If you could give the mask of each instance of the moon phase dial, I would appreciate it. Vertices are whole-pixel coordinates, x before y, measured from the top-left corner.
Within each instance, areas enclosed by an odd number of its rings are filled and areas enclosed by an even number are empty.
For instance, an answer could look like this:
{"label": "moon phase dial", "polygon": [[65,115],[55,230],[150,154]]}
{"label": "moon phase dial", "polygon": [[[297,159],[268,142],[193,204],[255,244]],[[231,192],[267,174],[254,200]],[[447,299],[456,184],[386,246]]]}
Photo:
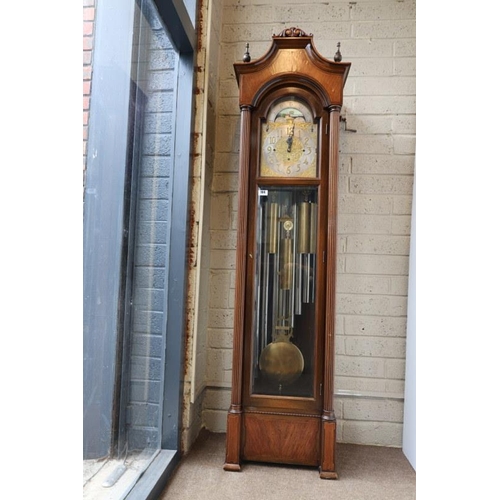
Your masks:
{"label": "moon phase dial", "polygon": [[262,124],[261,135],[260,176],[265,177],[304,177],[313,178],[317,176],[317,124],[313,122],[312,115],[308,108],[298,101],[287,100],[280,102],[271,108],[267,121]]}

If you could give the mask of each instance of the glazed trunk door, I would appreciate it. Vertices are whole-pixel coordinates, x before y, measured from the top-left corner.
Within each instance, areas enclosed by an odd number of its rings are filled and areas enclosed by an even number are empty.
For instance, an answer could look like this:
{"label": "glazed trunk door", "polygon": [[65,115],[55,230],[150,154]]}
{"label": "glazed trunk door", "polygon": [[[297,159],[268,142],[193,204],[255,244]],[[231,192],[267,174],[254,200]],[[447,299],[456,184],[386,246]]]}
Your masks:
{"label": "glazed trunk door", "polygon": [[[320,414],[322,407],[322,391],[324,356],[325,279],[326,217],[328,174],[327,169],[319,167],[316,179],[272,179],[260,177],[250,183],[249,204],[245,330],[243,392],[243,404],[247,410],[294,411],[300,414]],[[325,144],[319,139],[318,160],[321,166]],[[258,167],[254,159],[253,179]]]}

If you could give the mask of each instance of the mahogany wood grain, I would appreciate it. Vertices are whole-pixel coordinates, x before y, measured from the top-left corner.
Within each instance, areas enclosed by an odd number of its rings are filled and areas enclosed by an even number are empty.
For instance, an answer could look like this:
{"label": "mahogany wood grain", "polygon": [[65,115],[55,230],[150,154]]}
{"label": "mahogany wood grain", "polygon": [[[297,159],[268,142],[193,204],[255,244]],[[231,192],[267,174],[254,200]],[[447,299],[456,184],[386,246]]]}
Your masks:
{"label": "mahogany wood grain", "polygon": [[330,168],[329,183],[327,246],[327,268],[326,295],[325,346],[323,417],[321,440],[322,453],[320,471],[320,477],[326,479],[336,479],[335,463],[336,421],[334,410],[334,369],[335,347],[334,343],[335,315],[335,279],[330,278],[336,276],[336,253],[338,180],[338,157],[340,106],[334,105],[329,108],[330,113],[329,156],[329,164]]}
{"label": "mahogany wood grain", "polygon": [[231,407],[228,415],[226,470],[238,470],[235,466],[240,464],[240,452],[241,430],[243,349],[245,289],[246,263],[248,196],[248,179],[250,151],[248,145],[250,141],[250,127],[251,115],[249,106],[241,106],[240,157],[239,195],[238,212],[238,227],[237,234],[239,243],[237,248],[236,261],[236,275],[242,279],[236,279],[234,318],[233,345],[232,380]]}
{"label": "mahogany wood grain", "polygon": [[[337,63],[321,56],[316,50],[312,37],[297,29],[284,30],[279,36],[273,36],[271,48],[261,58],[247,63],[235,63],[234,68],[238,82],[241,116],[235,304],[231,405],[227,416],[227,437],[225,470],[240,471],[242,460],[319,466],[321,478],[337,478],[335,458],[336,422],[334,411],[334,351],[338,160],[340,111],[343,99],[343,90],[351,63]],[[255,217],[257,204],[257,190],[259,186],[282,186],[291,185],[318,187],[318,241],[317,298],[315,306],[313,392],[311,397],[285,397],[259,395],[252,392],[253,310],[255,302],[253,253],[256,245]],[[306,101],[310,106],[319,128],[318,160],[320,173],[316,179],[282,179],[260,178],[258,168],[261,124],[275,100],[287,96],[294,96]]]}
{"label": "mahogany wood grain", "polygon": [[304,416],[255,413],[245,413],[243,418],[244,428],[243,458],[247,460],[291,464],[298,464],[314,466],[319,465],[320,440],[319,441],[321,419],[312,417]]}
{"label": "mahogany wood grain", "polygon": [[326,305],[325,336],[325,348],[324,353],[325,361],[323,418],[334,420],[333,403],[334,361],[335,348],[334,343],[335,313],[335,292],[336,258],[337,213],[338,153],[340,108],[333,105],[330,109],[330,127],[329,164],[330,170],[329,174],[328,201],[327,246],[327,260]]}
{"label": "mahogany wood grain", "polygon": [[335,458],[336,452],[336,423],[333,421],[329,421],[323,420],[322,425],[322,430],[321,437],[322,435],[321,452],[320,477],[323,479],[337,479],[338,477],[336,470],[336,462]]}
{"label": "mahogany wood grain", "polygon": [[350,68],[350,63],[336,63],[325,58],[318,53],[314,45],[312,36],[283,38],[278,36],[273,36],[273,43],[269,51],[259,59],[249,63],[235,63],[234,65],[240,91],[240,104],[255,105],[255,100],[268,91],[275,85],[279,85],[291,75],[297,80],[308,82],[308,86],[320,89],[324,94],[324,106],[326,107],[330,104],[342,104],[344,84]]}
{"label": "mahogany wood grain", "polygon": [[227,418],[227,434],[226,459],[224,469],[230,471],[241,471],[240,460],[240,455],[241,457],[240,448],[241,424],[242,415],[241,411],[232,413],[230,411]]}

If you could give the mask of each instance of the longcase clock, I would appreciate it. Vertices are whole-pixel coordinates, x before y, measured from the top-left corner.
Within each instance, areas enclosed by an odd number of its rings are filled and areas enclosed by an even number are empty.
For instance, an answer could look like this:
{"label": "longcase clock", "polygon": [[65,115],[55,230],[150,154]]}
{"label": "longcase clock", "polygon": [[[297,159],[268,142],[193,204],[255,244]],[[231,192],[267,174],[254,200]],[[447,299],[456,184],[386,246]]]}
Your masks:
{"label": "longcase clock", "polygon": [[273,38],[269,51],[261,59],[234,64],[239,90],[241,117],[238,224],[232,387],[231,404],[227,419],[226,470],[239,471],[243,461],[255,461],[318,466],[322,478],[337,478],[335,459],[336,421],[333,405],[337,186],[339,126],[344,87],[351,63],[342,63],[339,51],[333,61],[323,58],[315,48],[312,37],[298,28],[289,28]]}

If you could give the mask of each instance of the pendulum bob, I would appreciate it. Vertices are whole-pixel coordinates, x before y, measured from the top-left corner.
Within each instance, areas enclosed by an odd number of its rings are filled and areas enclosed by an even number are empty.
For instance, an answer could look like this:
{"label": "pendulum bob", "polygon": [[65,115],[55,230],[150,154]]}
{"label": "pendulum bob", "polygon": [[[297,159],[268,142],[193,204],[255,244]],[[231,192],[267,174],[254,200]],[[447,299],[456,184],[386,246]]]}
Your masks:
{"label": "pendulum bob", "polygon": [[260,355],[259,362],[259,368],[264,377],[274,383],[282,385],[288,385],[296,381],[300,376],[304,369],[304,358],[299,348],[292,343],[284,336],[278,336],[278,339],[267,345]]}
{"label": "pendulum bob", "polygon": [[268,246],[267,250],[269,254],[274,254],[277,252],[278,234],[278,203],[271,202],[269,206],[268,219]]}

